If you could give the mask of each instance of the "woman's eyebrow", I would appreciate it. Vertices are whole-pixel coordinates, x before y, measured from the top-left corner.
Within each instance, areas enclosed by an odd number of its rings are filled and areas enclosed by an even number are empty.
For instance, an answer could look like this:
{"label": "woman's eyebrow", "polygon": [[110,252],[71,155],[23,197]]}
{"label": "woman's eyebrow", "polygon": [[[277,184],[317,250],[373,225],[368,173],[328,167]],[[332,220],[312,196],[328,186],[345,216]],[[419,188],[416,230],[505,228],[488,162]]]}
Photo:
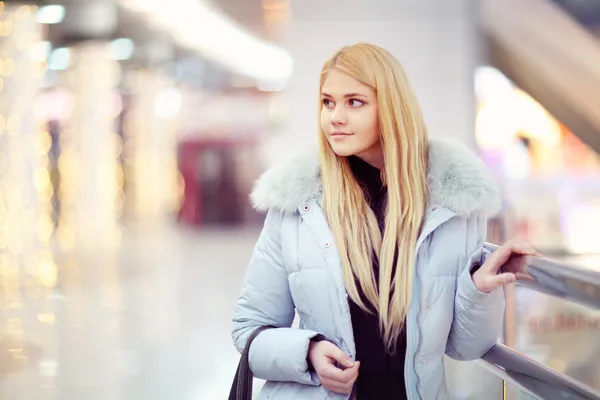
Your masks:
{"label": "woman's eyebrow", "polygon": [[[343,96],[344,98],[357,97],[362,97],[366,98],[369,96],[359,93],[348,93]],[[322,96],[331,98],[334,97],[325,92],[322,92]]]}

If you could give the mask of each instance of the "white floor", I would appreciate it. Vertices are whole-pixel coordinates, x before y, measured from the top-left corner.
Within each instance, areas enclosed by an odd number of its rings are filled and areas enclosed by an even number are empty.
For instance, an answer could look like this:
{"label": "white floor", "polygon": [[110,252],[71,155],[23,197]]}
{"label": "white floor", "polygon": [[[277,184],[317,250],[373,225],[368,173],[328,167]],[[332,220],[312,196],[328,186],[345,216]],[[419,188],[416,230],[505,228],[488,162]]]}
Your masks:
{"label": "white floor", "polygon": [[[244,271],[259,230],[213,230],[202,232],[171,228],[158,230],[146,229],[125,232],[123,247],[118,254],[102,251],[83,253],[75,259],[61,259],[56,289],[29,294],[25,289],[20,295],[20,304],[3,304],[0,310],[0,399],[5,400],[180,400],[226,399],[239,357],[232,344],[230,334],[231,319],[234,303],[241,287]],[[15,324],[22,326],[21,333],[16,335]]]}
{"label": "white floor", "polygon": [[[178,227],[124,230],[121,250],[114,252],[100,249],[81,251],[75,256],[57,257],[58,277],[54,288],[44,290],[35,277],[21,271],[19,284],[12,285],[0,253],[0,400],[226,400],[239,357],[231,341],[230,332],[233,309],[259,228],[240,230],[229,229],[199,231]],[[482,398],[476,391],[485,386],[489,395],[490,385],[473,384],[476,367],[452,368],[457,383],[451,386],[457,398]]]}

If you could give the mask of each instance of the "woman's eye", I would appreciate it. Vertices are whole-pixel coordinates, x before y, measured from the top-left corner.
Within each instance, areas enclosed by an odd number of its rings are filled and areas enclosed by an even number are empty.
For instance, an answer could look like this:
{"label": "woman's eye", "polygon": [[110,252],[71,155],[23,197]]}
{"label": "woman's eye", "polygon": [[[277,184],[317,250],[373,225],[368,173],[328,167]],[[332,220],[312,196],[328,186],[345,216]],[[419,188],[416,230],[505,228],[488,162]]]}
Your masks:
{"label": "woman's eye", "polygon": [[332,102],[330,99],[322,99],[322,104],[326,107],[331,107],[333,103]]}
{"label": "woman's eye", "polygon": [[365,104],[363,101],[355,99],[351,99],[349,102],[350,106],[353,107],[359,107]]}

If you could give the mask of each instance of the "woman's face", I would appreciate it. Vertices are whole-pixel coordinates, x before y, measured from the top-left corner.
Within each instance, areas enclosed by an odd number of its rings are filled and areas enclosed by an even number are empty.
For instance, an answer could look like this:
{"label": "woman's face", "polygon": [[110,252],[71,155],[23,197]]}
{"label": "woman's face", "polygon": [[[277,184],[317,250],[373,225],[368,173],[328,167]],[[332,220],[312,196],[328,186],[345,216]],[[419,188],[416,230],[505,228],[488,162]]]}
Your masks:
{"label": "woman's face", "polygon": [[322,130],[334,152],[340,156],[348,156],[355,155],[372,165],[380,169],[383,165],[383,156],[380,143],[377,105],[376,96],[372,89],[344,73],[334,69],[328,72],[323,84],[321,96],[322,104],[320,121]]}

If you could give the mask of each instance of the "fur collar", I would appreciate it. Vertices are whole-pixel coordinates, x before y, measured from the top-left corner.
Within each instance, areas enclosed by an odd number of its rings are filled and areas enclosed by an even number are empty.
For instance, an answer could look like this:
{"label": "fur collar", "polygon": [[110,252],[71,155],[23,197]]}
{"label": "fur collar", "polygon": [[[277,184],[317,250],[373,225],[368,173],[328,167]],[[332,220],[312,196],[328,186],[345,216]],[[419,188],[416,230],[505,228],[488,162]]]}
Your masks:
{"label": "fur collar", "polygon": [[[474,212],[479,212],[487,216],[491,216],[499,211],[501,204],[500,191],[494,179],[480,158],[465,147],[455,142],[431,138],[429,145],[429,162],[428,181],[430,193],[429,206],[446,208],[460,216],[468,216]],[[278,164],[267,171],[258,179],[251,195],[251,201],[256,209],[262,211],[274,209],[287,213],[293,213],[311,198],[320,199],[322,191],[318,153],[315,149]]]}

